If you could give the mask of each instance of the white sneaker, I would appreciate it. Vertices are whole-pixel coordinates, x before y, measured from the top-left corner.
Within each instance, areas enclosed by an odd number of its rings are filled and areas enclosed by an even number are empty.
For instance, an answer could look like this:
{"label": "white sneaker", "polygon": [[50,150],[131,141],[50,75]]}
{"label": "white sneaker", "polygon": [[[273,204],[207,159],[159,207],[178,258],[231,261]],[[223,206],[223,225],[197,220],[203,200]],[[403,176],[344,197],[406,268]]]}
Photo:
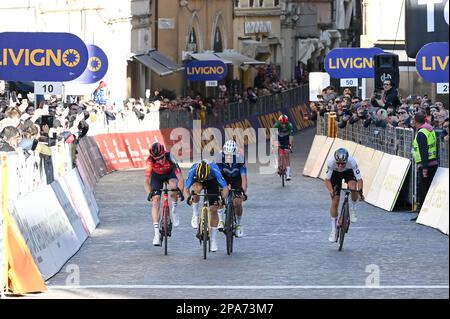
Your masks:
{"label": "white sneaker", "polygon": [[224,227],[224,223],[221,219],[221,221],[219,221],[218,226],[219,227],[217,227],[219,231],[223,231]]}
{"label": "white sneaker", "polygon": [[172,211],[170,215],[171,215],[171,220],[174,227],[180,226],[179,225],[179,218],[178,214],[175,213],[175,211]]}
{"label": "white sneaker", "polygon": [[153,245],[156,246],[160,246],[161,244],[159,229],[157,233],[156,231],[154,237],[153,241]]}
{"label": "white sneaker", "polygon": [[197,229],[198,227],[198,219],[197,215],[193,214],[191,221],[191,224],[192,228]]}
{"label": "white sneaker", "polygon": [[291,180],[292,176],[291,175],[291,171],[290,167],[287,167],[286,172],[286,179],[287,181]]}
{"label": "white sneaker", "polygon": [[332,242],[336,242],[337,238],[337,230],[335,229],[333,230],[332,230],[329,237],[329,241]]}
{"label": "white sneaker", "polygon": [[350,208],[350,221],[353,223],[357,222],[357,218],[356,213],[354,209]]}
{"label": "white sneaker", "polygon": [[218,248],[217,244],[215,240],[211,240],[211,246],[210,248],[211,252],[215,252],[219,249]]}
{"label": "white sneaker", "polygon": [[236,231],[236,237],[243,237],[244,232],[243,230],[243,226],[239,224],[238,226],[237,224]]}

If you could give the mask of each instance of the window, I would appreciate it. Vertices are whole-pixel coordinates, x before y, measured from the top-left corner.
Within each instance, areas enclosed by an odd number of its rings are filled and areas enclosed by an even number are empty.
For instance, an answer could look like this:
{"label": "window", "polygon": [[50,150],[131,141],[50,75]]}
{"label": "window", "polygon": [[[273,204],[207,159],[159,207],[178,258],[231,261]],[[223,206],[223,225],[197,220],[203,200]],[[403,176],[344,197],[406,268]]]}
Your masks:
{"label": "window", "polygon": [[249,7],[254,7],[254,0],[249,0]]}
{"label": "window", "polygon": [[274,5],[275,7],[279,6],[280,2],[279,4],[279,0],[274,0]]}
{"label": "window", "polygon": [[216,28],[216,30],[214,38],[214,46],[213,48],[215,52],[222,52],[223,50],[222,37],[221,32],[219,28]]}
{"label": "window", "polygon": [[238,8],[239,6],[240,8],[240,0],[234,0],[234,6]]}
{"label": "window", "polygon": [[196,34],[194,28],[193,28],[189,36],[189,41],[187,45],[187,51],[197,52],[197,43]]}
{"label": "window", "polygon": [[259,0],[259,7],[263,7],[264,5],[264,0]]}

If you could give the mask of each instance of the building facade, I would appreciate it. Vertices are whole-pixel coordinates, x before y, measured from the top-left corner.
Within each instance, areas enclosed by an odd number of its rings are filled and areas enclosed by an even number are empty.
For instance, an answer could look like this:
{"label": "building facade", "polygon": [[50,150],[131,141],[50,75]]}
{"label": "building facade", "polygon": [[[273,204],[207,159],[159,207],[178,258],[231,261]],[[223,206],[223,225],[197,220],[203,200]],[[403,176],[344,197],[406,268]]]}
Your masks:
{"label": "building facade", "polygon": [[325,56],[330,50],[340,47],[359,47],[359,37],[361,26],[360,17],[359,0],[283,0],[281,3],[281,24],[283,61],[282,76],[288,78],[293,78],[295,74],[295,67],[300,64],[302,69],[306,71],[323,71],[323,63]]}
{"label": "building facade", "polygon": [[[206,52],[221,52],[225,50],[233,48],[233,2],[225,0],[212,0],[208,1],[200,0],[153,0],[154,32],[154,36],[153,47],[163,55],[167,57],[181,65],[184,64],[191,59],[191,54]],[[183,72],[176,72],[167,76],[162,76],[154,72],[152,74],[152,89],[169,89],[175,92],[178,96],[186,93],[186,80]]]}
{"label": "building facade", "polygon": [[[425,81],[418,75],[415,65],[415,59],[407,56],[405,42],[405,1],[401,0],[393,0],[389,1],[377,0],[362,0],[363,31],[361,37],[361,47],[378,47],[387,52],[396,53],[399,57],[399,69],[400,73],[399,94],[405,98],[409,95],[422,95],[426,94],[434,100],[440,100],[448,104],[448,95],[442,95],[438,96],[436,93],[436,85]],[[368,79],[367,84],[368,90],[374,88],[374,83],[373,79]],[[423,8],[423,19],[427,19],[426,4],[422,2]],[[434,3],[443,2],[441,1],[435,1]]]}
{"label": "building facade", "polygon": [[[234,40],[234,48],[239,52],[251,58],[273,65],[279,76],[283,60],[281,48],[281,25],[280,16],[281,12],[280,5],[280,1],[274,0],[234,0],[234,17],[233,26],[235,35]],[[252,68],[243,73],[243,83],[244,87],[253,86],[253,80],[257,72],[255,68]]]}
{"label": "building facade", "polygon": [[[151,0],[125,0],[119,1],[97,0],[70,0],[66,1],[50,0],[6,0],[0,2],[0,32],[68,32],[76,35],[87,44],[94,44],[100,47],[107,55],[109,64],[108,71],[104,79],[108,84],[108,88],[111,94],[111,101],[118,101],[123,100],[134,92],[144,94],[144,88],[150,79],[149,75],[142,71],[131,74],[128,64],[134,52],[143,52],[150,49],[152,44],[151,11]],[[67,93],[83,95],[92,93],[98,83],[90,85],[77,85],[66,81]]]}

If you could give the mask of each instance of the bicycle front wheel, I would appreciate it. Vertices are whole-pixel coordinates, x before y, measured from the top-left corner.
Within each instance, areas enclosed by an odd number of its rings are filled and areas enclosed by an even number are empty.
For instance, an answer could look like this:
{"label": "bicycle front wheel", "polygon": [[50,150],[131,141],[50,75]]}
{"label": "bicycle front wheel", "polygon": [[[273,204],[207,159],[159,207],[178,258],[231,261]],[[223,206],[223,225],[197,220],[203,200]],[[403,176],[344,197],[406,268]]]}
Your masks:
{"label": "bicycle front wheel", "polygon": [[208,250],[209,236],[208,232],[209,230],[209,224],[208,213],[206,208],[204,208],[202,212],[203,223],[202,224],[203,230],[202,228],[203,236],[202,240],[203,242],[203,255],[204,259],[206,259]]}
{"label": "bicycle front wheel", "polygon": [[233,250],[233,246],[234,232],[235,231],[234,226],[234,205],[232,201],[227,204],[226,213],[225,230],[226,238],[227,250],[227,254],[230,255],[231,254]]}
{"label": "bicycle front wheel", "polygon": [[164,252],[166,256],[168,253],[168,236],[169,226],[168,228],[169,220],[169,209],[167,206],[163,211],[163,228],[164,232],[163,236],[164,246]]}
{"label": "bicycle front wheel", "polygon": [[341,224],[339,234],[339,251],[341,251],[343,246],[345,235],[347,231],[347,228],[349,216],[349,206],[348,201],[344,201],[344,202],[341,213]]}

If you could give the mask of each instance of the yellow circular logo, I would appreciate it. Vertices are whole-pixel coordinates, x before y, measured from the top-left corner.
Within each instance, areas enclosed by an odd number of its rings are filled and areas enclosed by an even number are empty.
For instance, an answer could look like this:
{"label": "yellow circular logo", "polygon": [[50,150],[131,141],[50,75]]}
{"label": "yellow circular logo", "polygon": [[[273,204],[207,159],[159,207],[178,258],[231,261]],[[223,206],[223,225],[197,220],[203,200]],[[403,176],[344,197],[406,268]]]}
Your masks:
{"label": "yellow circular logo", "polygon": [[73,49],[68,49],[64,51],[62,56],[62,60],[65,65],[69,67],[75,67],[80,61],[80,55],[77,50]]}
{"label": "yellow circular logo", "polygon": [[89,58],[88,65],[87,67],[90,71],[95,72],[99,71],[101,68],[102,64],[101,60],[97,57],[94,56],[94,57]]}

